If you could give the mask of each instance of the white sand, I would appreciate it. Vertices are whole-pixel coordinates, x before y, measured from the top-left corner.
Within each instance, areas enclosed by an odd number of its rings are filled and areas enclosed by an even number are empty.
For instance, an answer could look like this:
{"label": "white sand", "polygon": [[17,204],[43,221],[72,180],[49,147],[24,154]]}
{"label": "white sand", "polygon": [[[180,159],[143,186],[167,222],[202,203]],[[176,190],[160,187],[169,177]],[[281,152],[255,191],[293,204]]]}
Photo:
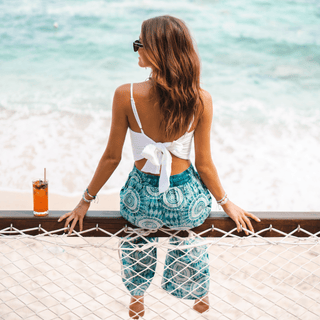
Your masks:
{"label": "white sand", "polygon": [[[10,320],[25,319],[71,319],[92,320],[106,319],[111,320],[128,319],[128,305],[130,297],[121,280],[121,275],[118,251],[110,248],[118,248],[118,238],[74,238],[67,237],[51,238],[45,237],[16,239],[11,238],[0,238],[1,251],[0,256],[0,319]],[[158,248],[158,261],[155,279],[147,291],[145,302],[146,306],[146,315],[144,319],[153,319],[198,320],[202,319],[223,320],[280,319],[284,320],[299,319],[317,320],[318,316],[320,296],[320,246],[316,243],[309,245],[304,244],[298,245],[251,245],[244,240],[239,247],[227,246],[235,243],[234,239],[223,239],[220,245],[209,246],[210,262],[210,286],[209,297],[211,306],[209,312],[201,316],[192,309],[192,301],[176,299],[160,288],[166,250],[162,247]],[[97,243],[103,246],[92,246]],[[91,246],[83,247],[87,243]]]}
{"label": "white sand", "polygon": [[[1,191],[0,210],[33,210],[33,200],[32,191],[28,192],[19,192]],[[75,196],[69,197],[56,194],[49,193],[49,210],[71,210],[77,205],[81,198],[82,194]],[[120,197],[119,193],[115,193],[108,195],[98,195],[99,199],[99,203],[91,203],[90,210],[120,210]]]}

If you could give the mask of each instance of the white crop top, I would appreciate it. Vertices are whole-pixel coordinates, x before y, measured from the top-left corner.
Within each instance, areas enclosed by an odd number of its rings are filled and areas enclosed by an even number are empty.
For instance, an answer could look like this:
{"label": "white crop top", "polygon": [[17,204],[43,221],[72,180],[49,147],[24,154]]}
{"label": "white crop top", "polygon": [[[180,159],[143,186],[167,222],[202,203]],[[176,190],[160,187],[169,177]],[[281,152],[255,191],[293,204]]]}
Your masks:
{"label": "white crop top", "polygon": [[130,133],[134,160],[140,160],[144,158],[148,159],[143,168],[142,169],[143,172],[155,174],[159,174],[161,167],[161,172],[159,182],[159,192],[161,193],[165,191],[169,188],[170,184],[172,157],[170,153],[182,159],[189,159],[190,156],[191,144],[194,131],[188,132],[191,129],[192,121],[187,132],[175,141],[162,143],[154,141],[145,134],[142,127],[133,97],[133,84],[131,84],[131,104],[135,118],[142,133],[132,131],[129,127]]}

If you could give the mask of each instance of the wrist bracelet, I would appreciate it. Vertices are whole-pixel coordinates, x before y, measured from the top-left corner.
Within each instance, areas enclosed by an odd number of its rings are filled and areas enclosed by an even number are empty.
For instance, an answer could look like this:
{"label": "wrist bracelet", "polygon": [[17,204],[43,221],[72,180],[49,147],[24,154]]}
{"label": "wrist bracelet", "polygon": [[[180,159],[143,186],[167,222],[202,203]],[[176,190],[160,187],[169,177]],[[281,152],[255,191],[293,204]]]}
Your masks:
{"label": "wrist bracelet", "polygon": [[218,200],[217,201],[218,204],[221,204],[225,199],[226,197],[227,199],[227,195],[226,192],[222,199]]}
{"label": "wrist bracelet", "polygon": [[85,191],[89,197],[90,197],[94,200],[96,198],[96,194],[95,196],[90,195],[89,190],[88,192],[88,187]]}
{"label": "wrist bracelet", "polygon": [[85,202],[90,203],[95,199],[93,199],[89,200],[85,198],[85,193],[83,193],[82,198]]}
{"label": "wrist bracelet", "polygon": [[229,200],[227,196],[226,196],[224,200],[219,203],[220,206],[226,204],[228,201]]}

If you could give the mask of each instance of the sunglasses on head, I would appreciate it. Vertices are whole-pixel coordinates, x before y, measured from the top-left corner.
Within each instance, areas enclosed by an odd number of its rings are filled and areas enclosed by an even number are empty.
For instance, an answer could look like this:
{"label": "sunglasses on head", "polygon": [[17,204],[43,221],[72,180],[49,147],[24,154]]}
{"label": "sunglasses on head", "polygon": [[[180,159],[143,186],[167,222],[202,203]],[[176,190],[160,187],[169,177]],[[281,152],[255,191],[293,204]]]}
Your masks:
{"label": "sunglasses on head", "polygon": [[143,46],[143,44],[139,41],[141,40],[137,40],[133,42],[133,48],[134,52],[137,52],[139,49],[140,48],[144,47]]}

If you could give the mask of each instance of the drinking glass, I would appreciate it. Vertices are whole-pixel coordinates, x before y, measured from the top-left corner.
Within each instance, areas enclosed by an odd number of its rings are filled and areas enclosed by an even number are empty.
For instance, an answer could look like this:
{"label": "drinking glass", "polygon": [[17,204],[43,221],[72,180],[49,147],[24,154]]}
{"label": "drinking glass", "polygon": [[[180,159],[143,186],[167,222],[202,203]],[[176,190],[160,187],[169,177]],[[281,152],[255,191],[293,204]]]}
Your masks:
{"label": "drinking glass", "polygon": [[34,215],[37,216],[46,216],[48,213],[48,181],[37,180],[32,182],[33,186],[33,207]]}

